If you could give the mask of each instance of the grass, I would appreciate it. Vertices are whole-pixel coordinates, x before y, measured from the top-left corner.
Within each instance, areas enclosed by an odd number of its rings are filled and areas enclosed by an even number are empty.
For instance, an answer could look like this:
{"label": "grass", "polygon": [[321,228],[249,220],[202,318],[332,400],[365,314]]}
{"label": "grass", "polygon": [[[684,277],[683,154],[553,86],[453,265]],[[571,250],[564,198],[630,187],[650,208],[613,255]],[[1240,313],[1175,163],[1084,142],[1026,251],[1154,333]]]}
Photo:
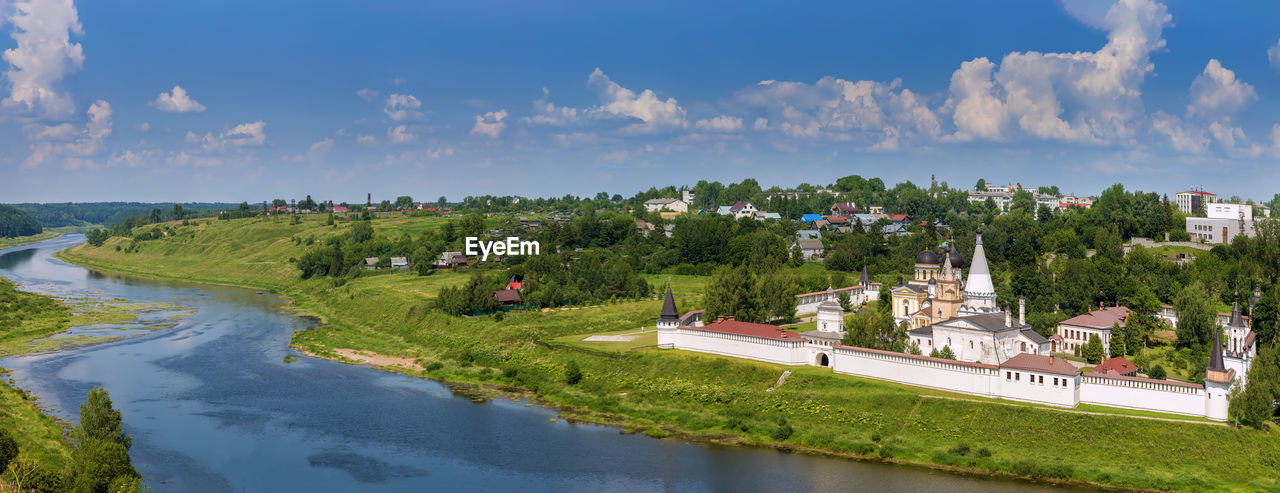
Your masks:
{"label": "grass", "polygon": [[[593,350],[620,352],[655,346],[657,342],[657,335],[656,328],[652,325],[646,327],[646,332],[640,334],[638,328],[593,334],[579,334],[559,337],[551,340],[557,343]],[[584,339],[594,335],[635,335],[634,339],[630,341],[585,341]]]}
{"label": "grass", "polygon": [[[1263,431],[1133,418],[1144,413],[1117,409],[1081,407],[1098,415],[944,393],[832,373],[828,368],[796,368],[681,351],[633,348],[637,343],[587,343],[581,339],[590,334],[630,332],[653,323],[662,304],[655,300],[627,301],[569,310],[509,312],[499,321],[490,315],[470,320],[446,316],[429,309],[432,296],[443,286],[464,282],[467,273],[440,273],[424,277],[402,274],[361,275],[339,286],[327,279],[300,280],[288,258],[299,256],[304,248],[293,243],[292,236],[322,237],[345,229],[324,226],[320,217],[307,217],[300,226],[264,219],[200,222],[168,238],[140,243],[132,254],[114,249],[131,241],[114,237],[101,248],[82,246],[60,253],[61,258],[92,267],[161,278],[184,279],[271,289],[291,298],[296,311],[322,318],[323,325],[293,334],[293,346],[331,357],[335,348],[350,348],[417,360],[426,370],[405,372],[466,385],[524,389],[537,401],[558,407],[575,419],[605,423],[655,436],[673,435],[728,444],[772,445],[844,455],[954,467],[973,472],[1049,478],[1135,488],[1197,490],[1280,489],[1280,436]],[[672,285],[683,309],[698,305],[703,278],[672,275]],[[375,220],[375,232],[398,233],[433,227],[431,218]],[[565,383],[570,360],[580,367],[584,376],[575,386]],[[788,368],[794,372],[780,389],[765,393]],[[665,282],[667,276],[649,276],[650,281]],[[795,433],[781,433],[784,421]]]}
{"label": "grass", "polygon": [[[32,343],[66,328],[69,318],[69,310],[51,297],[18,291],[10,280],[0,278],[0,356],[11,355],[31,350]],[[34,400],[29,399],[27,394],[0,380],[0,428],[8,432],[18,443],[20,452],[37,460],[48,470],[56,470],[62,467],[69,455],[69,445],[62,432],[63,427],[52,418],[42,413]],[[0,376],[7,376],[7,371],[0,369]]]}
{"label": "grass", "polygon": [[15,237],[0,237],[0,249],[2,249],[36,243],[54,238],[59,236],[63,233],[48,230],[35,235]]}

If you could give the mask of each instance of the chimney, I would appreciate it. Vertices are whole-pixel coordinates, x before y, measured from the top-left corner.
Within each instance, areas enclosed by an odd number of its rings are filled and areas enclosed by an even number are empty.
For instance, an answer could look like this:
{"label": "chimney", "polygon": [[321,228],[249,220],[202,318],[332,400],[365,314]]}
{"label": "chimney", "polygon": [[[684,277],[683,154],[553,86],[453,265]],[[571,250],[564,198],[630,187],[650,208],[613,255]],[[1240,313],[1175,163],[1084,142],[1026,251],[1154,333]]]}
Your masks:
{"label": "chimney", "polygon": [[1019,298],[1019,325],[1025,325],[1025,298],[1021,296]]}
{"label": "chimney", "polygon": [[1006,309],[1004,313],[1005,315],[1005,325],[1006,327],[1010,327],[1012,326],[1011,319],[1011,311],[1007,309]]}

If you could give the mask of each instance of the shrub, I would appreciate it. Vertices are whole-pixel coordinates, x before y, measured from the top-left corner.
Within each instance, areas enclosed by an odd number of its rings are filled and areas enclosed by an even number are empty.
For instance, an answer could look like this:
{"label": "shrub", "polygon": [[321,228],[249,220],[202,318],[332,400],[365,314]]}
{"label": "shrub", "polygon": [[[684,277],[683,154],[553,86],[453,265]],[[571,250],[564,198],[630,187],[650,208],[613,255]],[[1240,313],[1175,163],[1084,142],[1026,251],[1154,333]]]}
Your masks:
{"label": "shrub", "polygon": [[976,450],[976,456],[980,458],[987,458],[992,456],[992,453],[989,448],[983,447]]}
{"label": "shrub", "polygon": [[961,443],[947,451],[952,455],[965,456],[971,451],[970,445],[963,443]]}
{"label": "shrub", "polygon": [[443,363],[437,361],[429,364],[425,366],[426,370],[430,371],[434,371],[439,370],[444,367]]}
{"label": "shrub", "polygon": [[519,372],[518,368],[512,367],[508,367],[503,370],[503,374],[504,378],[509,379],[514,379]]}
{"label": "shrub", "polygon": [[0,471],[4,471],[10,462],[17,458],[19,454],[19,448],[17,443],[5,430],[0,430]]}
{"label": "shrub", "polygon": [[794,432],[794,430],[792,426],[783,421],[781,425],[771,434],[771,438],[777,441],[782,441],[786,440],[792,436]]}
{"label": "shrub", "polygon": [[583,379],[583,374],[576,360],[570,360],[565,369],[565,383],[572,385],[578,384]]}
{"label": "shrub", "polygon": [[1166,370],[1161,365],[1157,365],[1150,369],[1148,374],[1150,378],[1155,379],[1161,380],[1166,379],[1167,375]]}

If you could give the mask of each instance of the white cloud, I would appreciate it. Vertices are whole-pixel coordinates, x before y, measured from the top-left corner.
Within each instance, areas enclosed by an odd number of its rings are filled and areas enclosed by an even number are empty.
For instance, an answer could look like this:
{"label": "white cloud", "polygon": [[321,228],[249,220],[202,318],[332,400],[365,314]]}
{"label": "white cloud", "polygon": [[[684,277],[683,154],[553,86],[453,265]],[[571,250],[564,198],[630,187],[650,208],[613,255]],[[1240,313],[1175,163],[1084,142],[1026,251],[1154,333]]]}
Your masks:
{"label": "white cloud", "polygon": [[388,96],[384,110],[384,113],[394,121],[398,121],[414,120],[422,118],[423,114],[420,110],[421,102],[413,95],[395,93]]}
{"label": "white cloud", "polygon": [[759,131],[763,131],[768,129],[769,123],[768,119],[761,117],[757,117],[754,122],[753,126],[753,130]]}
{"label": "white cloud", "polygon": [[695,128],[702,131],[717,132],[734,132],[743,129],[743,119],[741,118],[722,115],[713,118],[698,120],[694,125]]}
{"label": "white cloud", "polygon": [[220,166],[225,163],[216,157],[193,155],[183,152],[179,152],[178,154],[170,156],[168,160],[170,163],[182,166],[190,165],[196,167],[215,167]]}
{"label": "white cloud", "polygon": [[375,90],[367,88],[362,88],[356,92],[357,96],[367,101],[372,101],[378,97],[379,92]]}
{"label": "white cloud", "polygon": [[361,134],[357,136],[356,141],[358,144],[367,145],[371,145],[376,142],[376,138],[372,135]]}
{"label": "white cloud", "polygon": [[265,122],[259,121],[238,125],[217,135],[210,132],[200,136],[189,130],[185,137],[186,143],[200,144],[206,152],[214,152],[229,148],[254,147],[264,145],[266,140],[265,131]]}
{"label": "white cloud", "polygon": [[312,144],[309,149],[309,153],[314,156],[329,152],[334,147],[334,140],[327,137]]}
{"label": "white cloud", "polygon": [[1234,149],[1238,143],[1243,144],[1247,139],[1242,129],[1238,127],[1234,127],[1225,122],[1215,121],[1210,124],[1209,131],[1216,141],[1224,148],[1230,150]]}
{"label": "white cloud", "polygon": [[75,106],[70,95],[59,87],[62,79],[82,68],[85,58],[81,44],[70,42],[70,34],[84,34],[72,0],[30,0],[12,3],[14,14],[8,19],[13,25],[10,35],[17,45],[3,52],[2,59],[10,65],[4,75],[10,87],[10,95],[3,100],[3,104],[45,117],[65,117],[75,112]]}
{"label": "white cloud", "polygon": [[504,120],[508,115],[504,108],[496,112],[487,112],[483,115],[479,116],[475,116],[475,123],[470,133],[473,135],[479,135],[486,136],[490,138],[497,138],[506,126]]}
{"label": "white cloud", "polygon": [[31,152],[23,165],[32,166],[44,163],[56,158],[62,158],[63,164],[70,168],[88,167],[94,165],[89,158],[102,153],[105,141],[112,133],[113,127],[111,105],[105,101],[99,100],[92,104],[87,112],[88,120],[82,129],[67,123],[51,126],[35,124],[25,128]]}
{"label": "white cloud", "polygon": [[533,105],[534,109],[534,115],[522,119],[527,123],[542,125],[547,125],[560,126],[579,121],[579,114],[577,108],[558,106],[548,100],[549,94],[549,90],[543,87],[543,98],[534,101]]}
{"label": "white cloud", "polygon": [[1234,72],[1221,66],[1218,60],[1210,59],[1204,70],[1193,82],[1190,89],[1192,101],[1187,108],[1188,117],[1198,116],[1212,118],[1231,115],[1256,99],[1257,95],[1251,85],[1237,79]]}
{"label": "white cloud", "polygon": [[631,125],[628,129],[638,132],[646,132],[664,128],[682,128],[687,126],[686,113],[673,97],[662,101],[652,90],[647,89],[638,94],[614,82],[597,67],[588,77],[588,85],[600,91],[602,101],[602,105],[591,109],[590,113],[597,116],[633,118],[642,122]]}
{"label": "white cloud", "polygon": [[137,129],[142,132],[149,132],[151,128],[151,125],[147,122],[143,122],[137,126]]}
{"label": "white cloud", "polygon": [[410,131],[405,125],[388,128],[388,138],[391,142],[399,144],[408,143],[416,140],[418,136]]}
{"label": "white cloud", "polygon": [[181,113],[190,112],[201,112],[205,111],[206,107],[190,97],[184,89],[177,85],[175,85],[170,94],[162,92],[151,104],[161,111]]}
{"label": "white cloud", "polygon": [[1108,31],[1108,42],[1096,52],[1055,53],[1011,52],[997,66],[982,57],[965,63],[953,74],[951,95],[948,102],[957,131],[951,138],[958,140],[981,138],[992,140],[1008,137],[1007,130],[1016,128],[1024,136],[1037,139],[1077,142],[1103,142],[1129,137],[1142,117],[1141,84],[1153,69],[1149,54],[1166,46],[1161,31],[1172,19],[1164,5],[1148,0],[1118,0],[1099,18],[1080,11],[1072,14]]}
{"label": "white cloud", "polygon": [[1182,125],[1177,117],[1162,112],[1158,112],[1152,116],[1151,128],[1154,132],[1166,136],[1172,148],[1177,151],[1191,153],[1201,153],[1208,149],[1209,140],[1200,132]]}
{"label": "white cloud", "polygon": [[1276,70],[1280,70],[1280,41],[1278,41],[1277,44],[1271,47],[1267,51],[1268,59],[1272,67],[1276,69]]}

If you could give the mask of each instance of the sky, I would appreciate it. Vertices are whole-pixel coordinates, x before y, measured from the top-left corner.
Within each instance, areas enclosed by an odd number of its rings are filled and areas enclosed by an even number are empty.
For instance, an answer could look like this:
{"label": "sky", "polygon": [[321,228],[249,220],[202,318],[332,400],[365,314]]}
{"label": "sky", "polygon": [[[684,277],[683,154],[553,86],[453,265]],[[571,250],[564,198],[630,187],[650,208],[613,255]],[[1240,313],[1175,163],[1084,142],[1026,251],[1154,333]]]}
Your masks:
{"label": "sky", "polygon": [[258,201],[276,198],[359,202],[408,195],[423,201],[472,195],[589,196],[601,191],[630,195],[650,187],[755,178],[765,187],[831,183],[849,173],[928,185],[931,176],[956,188],[971,188],[979,177],[996,184],[1057,185],[1063,192],[1094,196],[1112,184],[1170,195],[1197,185],[1221,195],[1268,200],[1280,190],[1280,3],[1131,0],[827,2],[641,2],[193,1],[0,0],[0,177],[0,202],[117,201]]}

